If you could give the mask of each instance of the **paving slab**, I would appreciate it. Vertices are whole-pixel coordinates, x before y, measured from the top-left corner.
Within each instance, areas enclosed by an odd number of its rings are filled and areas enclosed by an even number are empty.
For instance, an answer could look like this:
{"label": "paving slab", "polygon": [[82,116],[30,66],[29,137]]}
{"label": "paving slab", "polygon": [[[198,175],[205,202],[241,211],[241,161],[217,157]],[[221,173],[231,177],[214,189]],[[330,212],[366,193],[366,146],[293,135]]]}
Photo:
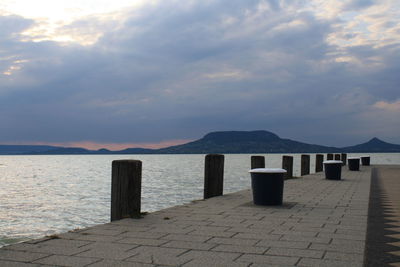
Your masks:
{"label": "paving slab", "polygon": [[[58,235],[52,238],[45,238],[0,248],[0,266],[160,266],[330,266],[362,266],[365,250],[371,180],[372,167],[362,166],[361,170],[354,172],[343,168],[341,181],[325,180],[323,172],[285,181],[283,206],[255,206],[252,201],[252,195],[250,189],[166,209],[148,214],[141,219],[126,219]],[[393,206],[397,196],[394,192],[391,200],[387,195],[379,196],[386,202],[382,202],[388,209],[385,214],[394,218],[399,218],[399,211]],[[400,224],[392,219],[388,227],[393,235],[391,246],[398,247],[396,240]]]}
{"label": "paving slab", "polygon": [[12,261],[0,260],[0,266],[5,267],[36,267],[41,266],[38,264],[27,263]]}
{"label": "paving slab", "polygon": [[99,261],[99,259],[93,258],[88,258],[71,256],[54,255],[34,261],[34,263],[50,265],[55,266],[59,266],[78,267],[83,267],[88,265]]}

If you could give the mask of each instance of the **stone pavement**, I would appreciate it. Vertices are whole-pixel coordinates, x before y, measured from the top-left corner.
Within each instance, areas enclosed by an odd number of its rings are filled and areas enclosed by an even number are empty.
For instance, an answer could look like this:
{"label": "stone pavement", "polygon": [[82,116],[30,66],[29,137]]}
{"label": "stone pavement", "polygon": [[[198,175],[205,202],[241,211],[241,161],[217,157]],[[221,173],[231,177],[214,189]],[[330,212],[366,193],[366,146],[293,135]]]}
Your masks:
{"label": "stone pavement", "polygon": [[247,190],[171,208],[149,214],[141,219],[126,219],[41,239],[13,245],[0,249],[0,266],[150,266],[252,266],[363,266],[371,175],[371,167],[362,167],[360,172],[349,172],[346,165],[343,169],[341,181],[325,180],[323,173],[308,175],[300,178],[285,181],[284,198],[284,205],[280,207],[256,206],[252,204],[251,190]]}

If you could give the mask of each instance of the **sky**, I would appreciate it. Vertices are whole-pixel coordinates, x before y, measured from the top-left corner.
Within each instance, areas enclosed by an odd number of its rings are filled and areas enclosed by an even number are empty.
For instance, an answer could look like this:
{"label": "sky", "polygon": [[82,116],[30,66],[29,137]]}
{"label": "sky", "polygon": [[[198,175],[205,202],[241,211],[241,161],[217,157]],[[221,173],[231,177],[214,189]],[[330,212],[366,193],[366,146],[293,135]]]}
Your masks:
{"label": "sky", "polygon": [[150,0],[146,1],[138,0],[0,0],[0,144],[47,144],[84,147],[94,149],[104,147],[115,150],[130,147],[163,147],[198,139],[211,131],[242,130],[268,130],[282,137],[319,145],[347,146],[365,142],[374,137],[400,145],[400,6],[397,0],[275,0]]}

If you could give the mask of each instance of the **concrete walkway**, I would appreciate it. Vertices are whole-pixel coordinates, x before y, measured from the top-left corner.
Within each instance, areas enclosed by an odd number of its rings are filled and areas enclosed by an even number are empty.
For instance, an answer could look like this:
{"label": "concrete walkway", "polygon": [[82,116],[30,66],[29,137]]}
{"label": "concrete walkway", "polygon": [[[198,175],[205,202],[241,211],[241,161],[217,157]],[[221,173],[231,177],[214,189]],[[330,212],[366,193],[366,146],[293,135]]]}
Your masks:
{"label": "concrete walkway", "polygon": [[171,208],[146,215],[143,219],[127,219],[38,240],[12,245],[0,249],[0,266],[162,266],[341,266],[363,266],[367,224],[371,171],[371,167],[362,167],[360,172],[350,172],[344,166],[341,181],[325,180],[323,173],[308,175],[301,178],[285,181],[284,205],[280,207],[270,207],[254,206],[252,202],[251,191],[247,190]]}

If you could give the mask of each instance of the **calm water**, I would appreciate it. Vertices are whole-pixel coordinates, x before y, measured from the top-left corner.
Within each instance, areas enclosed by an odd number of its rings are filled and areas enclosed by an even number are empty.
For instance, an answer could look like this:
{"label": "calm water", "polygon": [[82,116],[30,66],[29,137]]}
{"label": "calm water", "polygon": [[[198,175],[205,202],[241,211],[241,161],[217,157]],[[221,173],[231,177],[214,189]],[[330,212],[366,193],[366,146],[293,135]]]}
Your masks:
{"label": "calm water", "polygon": [[[202,198],[203,190],[204,155],[62,155],[58,156],[0,156],[0,246],[6,244],[89,226],[110,221],[111,161],[117,159],[138,159],[143,162],[142,199],[142,211],[153,211],[188,202],[192,200]],[[225,155],[225,166],[224,193],[233,192],[250,187],[250,177],[248,173],[251,155],[247,154]],[[400,164],[400,153],[393,154],[371,154],[371,164]],[[282,154],[265,154],[267,167],[281,167]],[[300,176],[300,154],[294,154],[294,175]],[[315,155],[311,155],[311,172],[315,169]],[[349,154],[350,157],[358,154]]]}

